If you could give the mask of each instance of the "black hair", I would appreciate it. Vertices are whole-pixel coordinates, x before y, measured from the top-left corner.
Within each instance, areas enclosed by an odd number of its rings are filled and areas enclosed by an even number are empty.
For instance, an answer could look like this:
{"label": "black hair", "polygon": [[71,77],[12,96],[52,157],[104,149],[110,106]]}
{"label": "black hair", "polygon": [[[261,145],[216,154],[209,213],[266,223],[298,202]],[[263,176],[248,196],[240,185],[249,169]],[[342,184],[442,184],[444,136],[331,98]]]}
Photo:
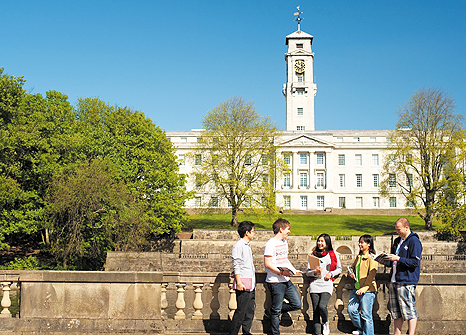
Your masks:
{"label": "black hair", "polygon": [[251,231],[254,227],[254,223],[253,223],[249,221],[244,221],[240,222],[237,229],[238,233],[242,239],[245,236],[246,232],[251,232]]}
{"label": "black hair", "polygon": [[323,233],[322,235],[321,233],[317,239],[316,246],[316,251],[321,251],[318,246],[317,241],[322,237],[324,238],[326,245],[326,246],[325,250],[321,250],[324,251],[332,251],[333,249],[331,241],[330,235]]}
{"label": "black hair", "polygon": [[280,232],[280,228],[284,229],[289,226],[291,226],[291,224],[286,219],[278,218],[273,224],[272,229],[273,227],[273,232],[275,235]]}
{"label": "black hair", "polygon": [[359,239],[359,241],[363,240],[365,243],[369,244],[369,253],[373,254],[377,253],[375,251],[373,237],[371,235],[365,234],[366,235],[362,235]]}

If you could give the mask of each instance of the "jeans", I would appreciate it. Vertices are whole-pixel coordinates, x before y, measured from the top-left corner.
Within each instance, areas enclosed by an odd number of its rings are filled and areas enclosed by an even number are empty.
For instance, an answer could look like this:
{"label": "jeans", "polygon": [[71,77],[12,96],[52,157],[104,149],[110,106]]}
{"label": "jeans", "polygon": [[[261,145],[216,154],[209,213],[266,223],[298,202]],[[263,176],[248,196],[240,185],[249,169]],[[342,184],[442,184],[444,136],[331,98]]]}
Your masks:
{"label": "jeans", "polygon": [[[312,303],[313,315],[314,331],[316,335],[321,335],[323,330],[321,325],[328,321],[328,311],[327,307],[331,294],[327,292],[321,293],[310,293]],[[321,322],[322,319],[322,324]]]}
{"label": "jeans", "polygon": [[[372,311],[375,298],[375,292],[367,292],[362,295],[356,295],[356,289],[354,289],[350,296],[347,310],[353,324],[356,327],[363,332],[363,335],[374,335],[374,328],[372,316]],[[361,313],[359,313],[358,308],[360,308]]]}
{"label": "jeans", "polygon": [[252,324],[254,316],[255,306],[255,290],[251,291],[243,291],[235,290],[236,294],[237,308],[232,318],[231,327],[229,335],[237,335],[241,326],[243,334],[251,334],[250,331]]}
{"label": "jeans", "polygon": [[[279,327],[280,319],[280,314],[292,311],[301,309],[302,305],[301,300],[296,288],[290,280],[286,282],[272,283],[267,283],[271,294],[272,301],[272,305],[270,309],[270,315],[271,329],[272,335],[280,335]],[[286,298],[288,303],[282,301]]]}

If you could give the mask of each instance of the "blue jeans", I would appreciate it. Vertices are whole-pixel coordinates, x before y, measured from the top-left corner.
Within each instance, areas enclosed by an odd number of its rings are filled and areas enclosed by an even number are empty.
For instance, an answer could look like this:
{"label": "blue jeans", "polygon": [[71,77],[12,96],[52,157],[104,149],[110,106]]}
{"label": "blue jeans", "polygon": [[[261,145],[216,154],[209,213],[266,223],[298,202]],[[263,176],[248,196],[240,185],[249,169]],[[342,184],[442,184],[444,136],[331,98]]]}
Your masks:
{"label": "blue jeans", "polygon": [[[271,294],[272,301],[272,305],[270,309],[270,315],[271,329],[272,335],[280,335],[279,327],[280,319],[280,314],[292,311],[301,309],[302,305],[301,300],[296,288],[290,280],[286,282],[272,283],[267,283]],[[283,301],[286,297],[288,303]]]}
{"label": "blue jeans", "polygon": [[[354,326],[363,331],[363,335],[374,335],[374,328],[372,316],[372,311],[375,298],[375,292],[367,292],[362,295],[356,295],[356,288],[351,293],[347,309],[351,320]],[[360,308],[361,313],[357,310]]]}

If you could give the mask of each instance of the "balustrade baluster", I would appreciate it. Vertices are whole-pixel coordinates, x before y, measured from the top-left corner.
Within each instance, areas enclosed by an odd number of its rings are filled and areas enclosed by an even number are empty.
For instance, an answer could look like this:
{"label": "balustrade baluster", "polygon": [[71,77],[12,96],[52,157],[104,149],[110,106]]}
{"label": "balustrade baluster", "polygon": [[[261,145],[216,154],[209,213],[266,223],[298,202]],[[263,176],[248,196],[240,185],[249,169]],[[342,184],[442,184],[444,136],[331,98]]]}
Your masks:
{"label": "balustrade baluster", "polygon": [[184,299],[184,295],[185,289],[186,284],[178,283],[177,285],[176,283],[178,295],[177,296],[176,304],[175,305],[178,310],[175,314],[174,319],[178,320],[182,319],[186,319],[186,315],[184,311],[186,304]]}
{"label": "balustrade baluster", "polygon": [[161,286],[161,319],[163,320],[168,319],[168,316],[166,311],[165,310],[168,306],[167,295],[166,295],[168,283],[162,283]]}
{"label": "balustrade baluster", "polygon": [[230,311],[229,314],[230,319],[232,319],[235,311],[236,311],[237,307],[236,297],[236,293],[234,289],[233,288],[233,284],[229,284],[229,289],[230,287],[229,293],[230,291],[230,297],[228,307]]}
{"label": "balustrade baluster", "polygon": [[220,284],[218,283],[213,283],[209,285],[211,287],[212,293],[212,299],[210,305],[212,311],[210,315],[210,319],[214,320],[218,320],[220,319],[220,315],[218,312],[219,307],[220,309],[219,296],[219,288]]}
{"label": "balustrade baluster", "polygon": [[11,290],[10,286],[13,282],[2,282],[1,285],[2,285],[3,297],[1,301],[1,306],[3,309],[0,314],[1,319],[2,318],[7,318],[11,317],[11,311],[10,313],[9,308],[11,305],[10,294],[10,290]]}
{"label": "balustrade baluster", "polygon": [[195,311],[194,312],[192,317],[193,321],[195,319],[203,320],[203,315],[201,311],[203,307],[202,296],[202,289],[204,285],[202,284],[193,284],[195,294],[195,298],[193,302],[193,307]]}

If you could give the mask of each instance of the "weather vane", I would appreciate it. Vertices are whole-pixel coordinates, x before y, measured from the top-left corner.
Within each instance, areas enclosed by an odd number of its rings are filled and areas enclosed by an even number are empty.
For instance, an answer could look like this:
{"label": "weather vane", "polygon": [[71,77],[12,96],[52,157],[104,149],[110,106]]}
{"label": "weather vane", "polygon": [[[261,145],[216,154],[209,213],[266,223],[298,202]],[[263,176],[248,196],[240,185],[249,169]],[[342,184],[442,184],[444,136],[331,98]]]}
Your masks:
{"label": "weather vane", "polygon": [[300,31],[300,22],[302,21],[302,17],[301,19],[300,14],[304,14],[302,13],[304,12],[300,11],[300,6],[297,6],[297,12],[294,13],[294,16],[297,16],[295,20],[296,21],[298,22],[298,31]]}

